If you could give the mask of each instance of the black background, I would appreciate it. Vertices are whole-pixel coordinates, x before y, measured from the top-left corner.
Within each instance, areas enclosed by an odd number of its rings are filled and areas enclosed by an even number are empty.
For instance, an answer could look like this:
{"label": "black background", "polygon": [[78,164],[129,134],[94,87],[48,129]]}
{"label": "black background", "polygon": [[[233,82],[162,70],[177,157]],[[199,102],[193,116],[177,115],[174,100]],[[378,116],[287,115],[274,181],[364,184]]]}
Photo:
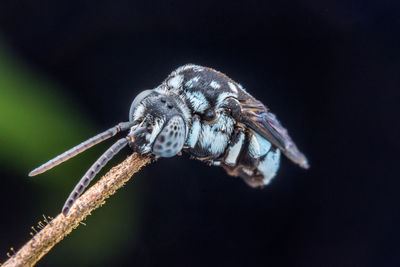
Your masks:
{"label": "black background", "polygon": [[[185,157],[162,160],[144,170],[146,178],[136,182],[142,189],[141,198],[143,226],[140,232],[139,245],[125,248],[126,253],[112,261],[114,265],[158,266],[400,266],[399,158],[399,119],[400,15],[397,1],[371,1],[214,1],[6,1],[0,3],[0,30],[5,41],[30,66],[41,71],[67,88],[77,106],[83,107],[100,131],[126,119],[130,103],[141,90],[157,86],[174,68],[186,63],[194,63],[215,68],[241,83],[249,92],[269,106],[287,128],[300,148],[309,158],[312,167],[306,172],[283,158],[279,173],[268,188],[257,190],[247,187],[242,181],[227,176],[222,169],[208,166]],[[2,216],[11,224],[17,223],[18,215],[9,216],[6,209]],[[16,228],[4,243],[20,238],[21,245],[26,236],[19,237]],[[3,173],[4,189],[15,177],[10,173]],[[15,196],[16,189],[2,191],[4,199]]]}

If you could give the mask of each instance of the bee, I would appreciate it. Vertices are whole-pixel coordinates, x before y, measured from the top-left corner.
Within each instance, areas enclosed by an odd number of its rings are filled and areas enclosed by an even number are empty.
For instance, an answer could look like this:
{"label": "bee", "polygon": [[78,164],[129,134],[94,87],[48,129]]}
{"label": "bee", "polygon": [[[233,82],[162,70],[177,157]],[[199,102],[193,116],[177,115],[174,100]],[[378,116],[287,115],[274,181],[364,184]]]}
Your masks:
{"label": "bee", "polygon": [[28,176],[35,176],[48,170],[122,131],[129,131],[127,136],[120,139],[107,150],[90,168],[75,187],[69,196],[62,209],[62,213],[66,216],[74,203],[95,176],[115,154],[128,145],[132,150],[141,154],[149,154],[156,159],[163,157],[172,157],[184,151],[194,158],[212,165],[223,167],[229,175],[242,178],[250,187],[262,187],[268,184],[275,175],[279,167],[281,153],[301,167],[307,169],[309,165],[307,159],[299,150],[289,135],[287,131],[268,108],[252,96],[238,83],[234,81],[224,74],[211,68],[191,64],[187,64],[176,69],[156,88],[141,92],[132,102],[129,113],[129,121],[120,123],[72,148],[30,172]]}

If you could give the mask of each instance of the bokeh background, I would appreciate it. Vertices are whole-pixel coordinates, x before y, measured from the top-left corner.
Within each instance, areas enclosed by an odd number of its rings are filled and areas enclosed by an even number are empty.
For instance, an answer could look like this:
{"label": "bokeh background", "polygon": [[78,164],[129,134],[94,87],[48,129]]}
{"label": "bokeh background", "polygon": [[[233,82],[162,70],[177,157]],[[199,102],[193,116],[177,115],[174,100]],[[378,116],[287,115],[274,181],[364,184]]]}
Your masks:
{"label": "bokeh background", "polygon": [[[79,227],[39,262],[39,266],[348,266],[400,266],[399,154],[400,50],[399,1],[316,1],[186,1],[2,1],[0,5],[0,198],[1,207],[0,262],[5,261],[10,247],[19,248],[29,239],[32,226],[42,219],[42,214],[56,216],[70,191],[91,164],[113,141],[108,141],[40,176],[28,178],[27,173],[45,161],[99,132],[127,119],[130,103],[141,90],[155,87],[175,68],[188,62],[217,68],[242,84],[276,113],[310,161],[311,169],[306,172],[283,158],[279,174],[267,188],[260,190],[249,188],[241,180],[227,176],[221,168],[209,167],[186,156],[160,160],[142,171],[86,221],[86,226]],[[105,169],[121,161],[131,152],[126,148]]]}

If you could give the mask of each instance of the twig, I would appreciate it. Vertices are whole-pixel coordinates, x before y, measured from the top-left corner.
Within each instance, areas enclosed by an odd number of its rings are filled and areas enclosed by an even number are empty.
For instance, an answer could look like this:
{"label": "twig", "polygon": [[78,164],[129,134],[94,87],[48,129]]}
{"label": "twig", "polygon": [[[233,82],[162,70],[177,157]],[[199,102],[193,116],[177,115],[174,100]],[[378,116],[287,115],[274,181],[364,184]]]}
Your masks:
{"label": "twig", "polygon": [[120,164],[112,169],[95,184],[86,191],[76,202],[65,218],[63,214],[60,214],[46,225],[42,230],[38,232],[15,254],[4,263],[1,267],[10,266],[32,266],[36,263],[59,242],[73,230],[78,227],[83,220],[94,210],[104,204],[106,199],[113,194],[127,182],[131,178],[133,174],[139,171],[140,169],[151,161],[150,157],[142,156],[134,153]]}

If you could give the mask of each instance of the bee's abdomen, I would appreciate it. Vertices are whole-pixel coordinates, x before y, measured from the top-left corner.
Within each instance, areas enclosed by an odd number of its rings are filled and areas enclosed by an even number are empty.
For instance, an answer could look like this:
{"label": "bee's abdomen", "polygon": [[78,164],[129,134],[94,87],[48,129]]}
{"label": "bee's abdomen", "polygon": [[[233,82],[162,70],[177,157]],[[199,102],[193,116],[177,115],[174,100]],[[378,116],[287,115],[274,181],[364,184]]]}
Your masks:
{"label": "bee's abdomen", "polygon": [[279,167],[280,157],[280,151],[269,142],[257,134],[251,131],[238,128],[232,136],[232,141],[230,145],[226,150],[224,158],[222,160],[221,164],[229,175],[242,177],[247,184],[253,187],[261,187],[268,184],[275,175]]}

